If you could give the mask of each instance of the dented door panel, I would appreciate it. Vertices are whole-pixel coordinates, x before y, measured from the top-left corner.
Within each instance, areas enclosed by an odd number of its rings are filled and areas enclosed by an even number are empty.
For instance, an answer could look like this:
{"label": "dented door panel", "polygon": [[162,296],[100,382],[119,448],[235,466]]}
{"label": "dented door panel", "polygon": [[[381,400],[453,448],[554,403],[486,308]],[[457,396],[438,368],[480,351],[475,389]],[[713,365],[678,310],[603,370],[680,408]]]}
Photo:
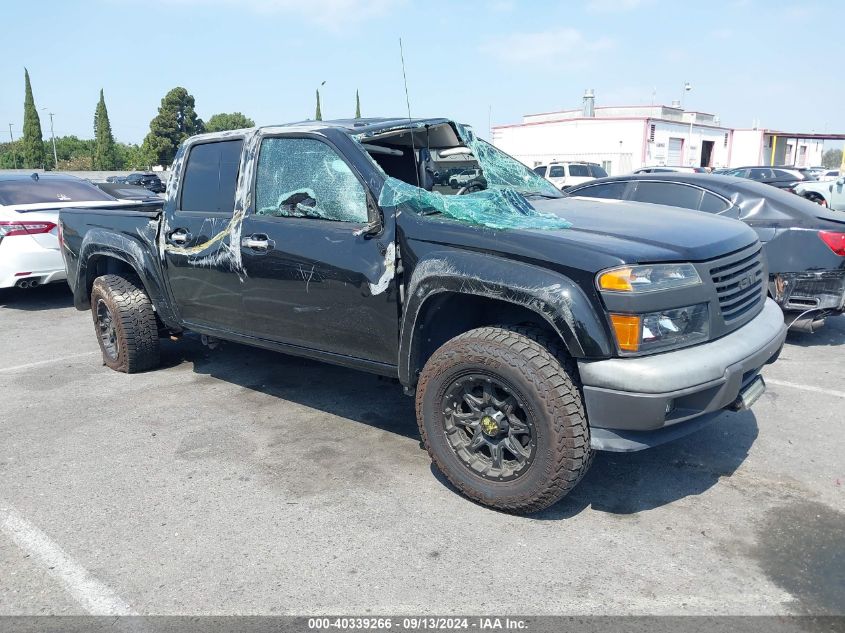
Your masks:
{"label": "dented door panel", "polygon": [[[354,235],[355,225],[303,218],[265,218],[250,215],[244,222],[244,235],[264,234],[275,243],[272,249],[262,252],[244,248],[242,254],[246,276],[243,283],[243,308],[248,331],[257,337],[395,365],[398,351],[398,313],[396,280],[393,275],[393,260],[386,264],[385,259],[396,258],[393,245],[380,239]],[[383,272],[389,268],[390,273],[386,278]]]}

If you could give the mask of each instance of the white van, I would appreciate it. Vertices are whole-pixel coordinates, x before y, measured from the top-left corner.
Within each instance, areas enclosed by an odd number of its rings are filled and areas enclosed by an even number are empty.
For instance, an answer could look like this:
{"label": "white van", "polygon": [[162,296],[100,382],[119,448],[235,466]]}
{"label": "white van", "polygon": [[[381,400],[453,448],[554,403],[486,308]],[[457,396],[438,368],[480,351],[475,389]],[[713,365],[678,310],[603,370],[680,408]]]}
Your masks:
{"label": "white van", "polygon": [[598,164],[585,162],[554,162],[547,165],[542,165],[534,168],[535,173],[544,177],[555,185],[559,189],[564,190],[570,187],[599,178],[608,176],[607,172]]}

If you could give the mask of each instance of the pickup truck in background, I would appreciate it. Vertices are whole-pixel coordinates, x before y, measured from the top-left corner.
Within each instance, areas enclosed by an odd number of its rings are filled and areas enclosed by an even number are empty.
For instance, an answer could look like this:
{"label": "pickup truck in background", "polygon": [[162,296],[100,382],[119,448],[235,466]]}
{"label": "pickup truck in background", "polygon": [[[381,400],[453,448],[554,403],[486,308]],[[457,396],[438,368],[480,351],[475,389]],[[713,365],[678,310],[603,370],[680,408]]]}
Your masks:
{"label": "pickup truck in background", "polygon": [[839,177],[832,180],[808,181],[796,183],[790,191],[820,205],[835,211],[845,211],[845,177]]}
{"label": "pickup truck in background", "polygon": [[[748,408],[765,388],[759,369],[776,358],[786,337],[782,312],[765,294],[767,273],[756,234],[741,222],[689,211],[619,202],[624,209],[609,221],[602,200],[567,200],[550,182],[448,119],[358,119],[346,121],[318,121],[194,136],[177,153],[163,205],[134,205],[110,209],[62,209],[59,220],[62,251],[77,309],[91,311],[105,365],[121,372],[140,372],[158,366],[160,338],[193,331],[207,340],[223,339],[330,362],[397,379],[415,399],[420,436],[435,464],[458,489],[477,502],[505,511],[530,512],[550,506],[572,489],[588,469],[594,450],[636,451],[694,432],[724,411]],[[457,156],[477,162],[484,184],[449,195],[433,192],[433,175],[449,167],[436,159]]]}

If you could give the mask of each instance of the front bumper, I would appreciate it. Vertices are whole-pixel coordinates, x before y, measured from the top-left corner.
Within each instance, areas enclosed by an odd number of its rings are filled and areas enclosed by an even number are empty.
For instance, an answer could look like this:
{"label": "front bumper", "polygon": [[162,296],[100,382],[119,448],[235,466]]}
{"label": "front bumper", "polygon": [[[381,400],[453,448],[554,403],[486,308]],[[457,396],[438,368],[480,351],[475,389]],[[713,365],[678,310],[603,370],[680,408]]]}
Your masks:
{"label": "front bumper", "polygon": [[578,361],[586,410],[591,429],[591,444],[594,449],[623,452],[640,450],[672,440],[699,429],[736,401],[741,391],[754,381],[763,365],[776,359],[784,343],[786,331],[782,312],[774,301],[767,299],[760,314],[739,329],[719,339],[694,347],[638,358],[619,358],[597,361]]}

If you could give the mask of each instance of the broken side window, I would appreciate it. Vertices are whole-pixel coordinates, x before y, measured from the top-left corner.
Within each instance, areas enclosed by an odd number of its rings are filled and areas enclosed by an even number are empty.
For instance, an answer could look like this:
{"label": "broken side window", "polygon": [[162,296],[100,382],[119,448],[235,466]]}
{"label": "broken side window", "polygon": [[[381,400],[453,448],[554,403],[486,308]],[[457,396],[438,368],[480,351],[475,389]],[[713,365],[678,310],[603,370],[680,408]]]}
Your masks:
{"label": "broken side window", "polygon": [[262,139],[257,168],[256,193],[256,215],[283,217],[301,217],[360,223],[367,223],[367,206],[365,189],[347,164],[331,146],[317,139],[281,137],[270,137]]}

